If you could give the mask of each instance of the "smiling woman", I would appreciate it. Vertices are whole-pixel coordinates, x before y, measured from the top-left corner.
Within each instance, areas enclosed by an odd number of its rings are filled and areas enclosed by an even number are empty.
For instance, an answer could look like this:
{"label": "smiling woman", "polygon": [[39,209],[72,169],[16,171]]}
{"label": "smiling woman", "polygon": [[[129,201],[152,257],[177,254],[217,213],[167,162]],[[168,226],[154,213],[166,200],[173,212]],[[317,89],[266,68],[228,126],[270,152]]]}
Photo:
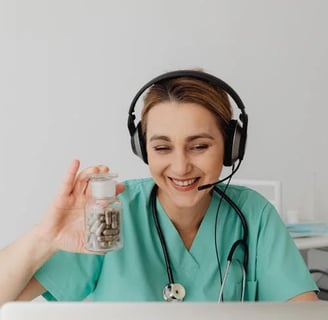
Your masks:
{"label": "smiling woman", "polygon": [[146,134],[149,168],[152,176],[159,187],[158,196],[162,205],[172,221],[179,221],[184,214],[192,221],[197,217],[200,224],[211,199],[209,190],[198,192],[198,186],[217,180],[220,175],[223,164],[224,144],[223,136],[212,113],[200,105],[191,103],[167,102],[156,105],[147,114],[148,122]]}
{"label": "smiling woman", "polygon": [[[315,292],[317,288],[302,258],[273,205],[258,193],[245,187],[213,182],[220,178],[223,166],[231,167],[233,174],[243,160],[247,133],[247,118],[244,105],[234,90],[221,80],[202,71],[182,70],[162,75],[154,79],[141,88],[131,103],[128,122],[133,152],[149,165],[152,178],[125,181],[124,186],[119,184],[116,191],[123,205],[123,217],[124,247],[119,251],[102,255],[91,254],[84,247],[83,210],[88,194],[88,178],[91,173],[108,172],[109,168],[101,166],[89,168],[78,174],[79,162],[74,162],[59,194],[42,221],[23,237],[0,253],[0,262],[2,269],[0,276],[0,288],[9,288],[0,292],[0,301],[19,299],[30,299],[41,293],[49,300],[81,300],[87,297],[94,301],[183,301],[261,301],[318,300]],[[135,126],[134,105],[145,90],[147,90],[141,121]],[[241,112],[240,121],[233,119],[228,95],[236,102]]]}

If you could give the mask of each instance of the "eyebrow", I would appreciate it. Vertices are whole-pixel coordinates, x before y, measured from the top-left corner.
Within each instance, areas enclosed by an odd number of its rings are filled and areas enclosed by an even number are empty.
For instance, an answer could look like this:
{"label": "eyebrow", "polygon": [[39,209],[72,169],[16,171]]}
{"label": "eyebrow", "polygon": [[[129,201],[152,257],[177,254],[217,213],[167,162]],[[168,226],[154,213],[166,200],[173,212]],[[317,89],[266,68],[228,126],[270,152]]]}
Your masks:
{"label": "eyebrow", "polygon": [[[195,135],[189,136],[186,138],[187,142],[190,142],[194,140],[204,138],[214,140],[214,137],[211,135],[207,133],[200,133]],[[152,135],[154,136],[150,137],[150,142],[158,140],[166,141],[168,142],[172,140],[167,136],[163,135]]]}

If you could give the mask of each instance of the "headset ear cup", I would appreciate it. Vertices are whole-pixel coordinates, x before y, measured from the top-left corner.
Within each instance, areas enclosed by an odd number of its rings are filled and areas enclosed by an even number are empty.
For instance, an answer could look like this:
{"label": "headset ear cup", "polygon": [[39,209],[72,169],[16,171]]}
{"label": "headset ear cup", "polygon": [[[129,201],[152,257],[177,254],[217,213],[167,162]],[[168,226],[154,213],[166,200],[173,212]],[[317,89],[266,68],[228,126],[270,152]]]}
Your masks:
{"label": "headset ear cup", "polygon": [[147,164],[148,164],[147,153],[146,149],[146,145],[143,133],[142,131],[141,122],[139,122],[134,133],[131,137],[131,146],[134,153],[139,157]]}
{"label": "headset ear cup", "polygon": [[232,166],[240,157],[242,130],[242,129],[237,120],[230,120],[230,122],[227,130],[227,134],[225,142],[224,161],[224,166]]}

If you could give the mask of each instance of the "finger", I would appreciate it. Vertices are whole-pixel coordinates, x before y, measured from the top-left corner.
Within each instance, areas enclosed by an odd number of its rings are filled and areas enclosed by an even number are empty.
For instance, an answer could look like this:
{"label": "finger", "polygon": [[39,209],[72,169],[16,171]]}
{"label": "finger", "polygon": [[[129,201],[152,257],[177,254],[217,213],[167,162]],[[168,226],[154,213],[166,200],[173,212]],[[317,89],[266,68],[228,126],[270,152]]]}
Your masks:
{"label": "finger", "polygon": [[90,167],[80,172],[76,179],[74,188],[73,192],[76,194],[85,194],[87,189],[90,178],[90,175],[100,173],[108,172],[109,168],[105,166],[93,166],[95,167]]}
{"label": "finger", "polygon": [[74,160],[73,160],[70,166],[62,184],[61,188],[59,192],[60,195],[69,195],[72,191],[74,186],[75,180],[75,178],[80,166],[80,161],[76,159]]}
{"label": "finger", "polygon": [[103,165],[99,165],[97,166],[99,170],[99,173],[105,173],[109,172],[109,170],[108,166]]}
{"label": "finger", "polygon": [[76,181],[81,180],[83,180],[87,178],[92,174],[101,173],[105,173],[109,171],[109,169],[107,166],[101,165],[97,165],[99,166],[94,166],[86,168],[87,169],[82,170],[76,178]]}
{"label": "finger", "polygon": [[116,194],[122,193],[125,189],[125,185],[121,183],[118,183],[116,186]]}

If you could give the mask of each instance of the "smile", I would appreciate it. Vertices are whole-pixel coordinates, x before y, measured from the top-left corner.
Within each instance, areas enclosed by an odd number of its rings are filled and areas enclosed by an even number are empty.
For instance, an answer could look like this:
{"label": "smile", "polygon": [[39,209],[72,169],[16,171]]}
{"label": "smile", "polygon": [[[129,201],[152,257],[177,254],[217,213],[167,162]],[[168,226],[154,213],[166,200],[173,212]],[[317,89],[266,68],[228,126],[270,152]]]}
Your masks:
{"label": "smile", "polygon": [[187,187],[194,184],[199,178],[196,178],[184,180],[179,180],[171,178],[172,182],[176,185],[182,187]]}

